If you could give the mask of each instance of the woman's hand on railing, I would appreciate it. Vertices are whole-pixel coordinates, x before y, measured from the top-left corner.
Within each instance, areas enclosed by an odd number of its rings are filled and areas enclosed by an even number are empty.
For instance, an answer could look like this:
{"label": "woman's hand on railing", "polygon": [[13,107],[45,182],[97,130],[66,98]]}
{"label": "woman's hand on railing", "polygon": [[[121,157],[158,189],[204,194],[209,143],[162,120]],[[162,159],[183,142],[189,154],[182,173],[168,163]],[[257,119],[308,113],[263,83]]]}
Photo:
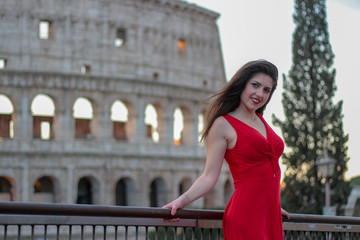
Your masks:
{"label": "woman's hand on railing", "polygon": [[[167,208],[171,210],[170,214],[173,216],[176,214],[177,210],[183,208],[184,205],[183,196],[181,196],[179,197],[173,201],[163,206],[163,208]],[[170,222],[176,222],[181,220],[178,218],[164,218],[163,221]]]}
{"label": "woman's hand on railing", "polygon": [[282,216],[283,216],[287,219],[290,220],[290,214],[285,210],[281,208],[281,212]]}

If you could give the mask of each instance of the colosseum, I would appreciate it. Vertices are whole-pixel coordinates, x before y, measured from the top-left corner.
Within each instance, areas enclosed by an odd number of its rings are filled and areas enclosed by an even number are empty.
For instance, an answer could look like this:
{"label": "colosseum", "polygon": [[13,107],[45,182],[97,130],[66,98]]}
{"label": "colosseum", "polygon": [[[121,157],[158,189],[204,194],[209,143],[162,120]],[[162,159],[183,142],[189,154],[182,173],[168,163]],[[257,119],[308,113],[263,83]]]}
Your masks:
{"label": "colosseum", "polygon": [[[202,126],[206,104],[200,104],[226,83],[217,20],[220,14],[181,0],[61,0],[1,0],[0,5],[0,176],[0,201],[68,203],[133,206],[161,206],[184,192],[202,172],[206,157],[205,147],[199,144],[199,132]],[[193,203],[193,207],[215,207],[225,206],[233,190],[231,176],[225,163],[218,182],[210,193]]]}

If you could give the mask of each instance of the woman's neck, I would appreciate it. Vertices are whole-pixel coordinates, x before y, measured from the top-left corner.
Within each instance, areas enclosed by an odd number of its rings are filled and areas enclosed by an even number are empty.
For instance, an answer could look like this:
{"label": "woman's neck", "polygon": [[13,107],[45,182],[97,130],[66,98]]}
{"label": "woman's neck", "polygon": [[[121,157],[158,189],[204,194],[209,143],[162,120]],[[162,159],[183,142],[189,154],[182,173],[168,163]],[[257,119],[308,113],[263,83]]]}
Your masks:
{"label": "woman's neck", "polygon": [[248,110],[243,108],[240,106],[234,111],[230,114],[240,119],[251,121],[256,121],[258,117],[255,111],[248,111]]}

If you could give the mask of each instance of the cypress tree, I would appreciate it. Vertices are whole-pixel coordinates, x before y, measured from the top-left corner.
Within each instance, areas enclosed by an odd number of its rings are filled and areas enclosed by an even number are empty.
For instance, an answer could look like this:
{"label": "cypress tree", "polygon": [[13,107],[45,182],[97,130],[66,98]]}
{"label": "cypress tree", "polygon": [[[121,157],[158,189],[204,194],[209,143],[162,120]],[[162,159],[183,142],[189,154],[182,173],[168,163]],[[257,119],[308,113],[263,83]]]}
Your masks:
{"label": "cypress tree", "polygon": [[331,205],[337,205],[337,214],[341,214],[341,205],[345,204],[350,191],[349,186],[344,177],[347,166],[347,147],[348,135],[344,133],[343,127],[342,100],[334,104],[333,100],[336,90],[335,77],[336,71],[333,65],[334,55],[330,44],[326,17],[326,0],[295,0],[295,10],[293,16],[295,24],[295,30],[293,34],[292,51],[292,66],[287,76],[284,75],[282,103],[286,119],[281,120],[273,114],[272,118],[274,125],[281,128],[283,136],[287,148],[282,158],[286,166],[284,177],[285,186],[282,191],[282,207],[290,212],[321,214],[325,204],[324,181],[318,171],[318,167],[315,163],[325,149],[331,157],[337,160],[334,175],[330,180],[331,186]]}

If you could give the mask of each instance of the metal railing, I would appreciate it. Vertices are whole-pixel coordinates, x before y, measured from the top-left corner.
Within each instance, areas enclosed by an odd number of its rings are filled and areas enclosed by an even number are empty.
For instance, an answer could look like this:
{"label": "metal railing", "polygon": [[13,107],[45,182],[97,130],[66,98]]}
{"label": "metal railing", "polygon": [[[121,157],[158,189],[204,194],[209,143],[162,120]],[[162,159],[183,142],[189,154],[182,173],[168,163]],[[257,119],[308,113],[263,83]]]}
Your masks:
{"label": "metal railing", "polygon": [[[34,240],[67,239],[167,239],[222,239],[222,223],[223,211],[217,210],[205,210],[183,209],[178,211],[176,216],[182,220],[175,222],[167,222],[162,220],[171,217],[169,209],[157,208],[87,205],[63,204],[46,204],[34,203],[0,202],[0,239],[30,239]],[[360,218],[354,217],[291,214],[291,220],[284,220],[283,226],[285,239],[320,239],[335,240],[360,239]]]}

